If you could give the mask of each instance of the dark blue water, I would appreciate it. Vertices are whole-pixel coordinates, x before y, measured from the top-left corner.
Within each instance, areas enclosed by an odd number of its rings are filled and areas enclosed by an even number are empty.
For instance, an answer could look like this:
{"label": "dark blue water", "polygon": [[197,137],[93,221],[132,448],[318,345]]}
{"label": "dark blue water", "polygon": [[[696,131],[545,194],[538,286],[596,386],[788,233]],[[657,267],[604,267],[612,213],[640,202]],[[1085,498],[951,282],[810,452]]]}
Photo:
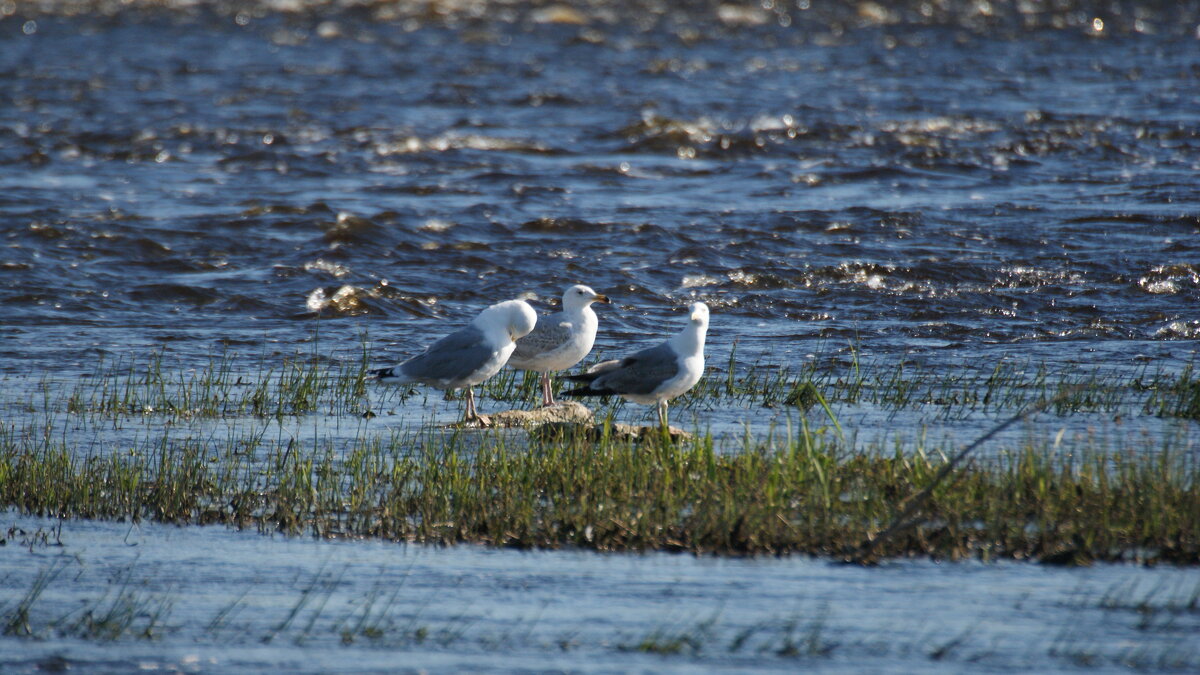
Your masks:
{"label": "dark blue water", "polygon": [[722,362],[735,338],[747,363],[767,352],[780,361],[853,339],[872,354],[903,354],[952,364],[1016,352],[1052,362],[1125,365],[1134,357],[1176,364],[1192,359],[1200,329],[1200,180],[1200,55],[1193,35],[1147,10],[1137,33],[1132,9],[1099,31],[1072,12],[1053,30],[1056,14],[892,24],[874,5],[850,15],[794,13],[785,28],[772,12],[692,9],[643,21],[591,18],[583,25],[536,22],[558,15],[497,14],[498,19],[376,20],[361,14],[302,15],[129,12],[105,15],[11,17],[0,24],[0,321],[0,372],[84,368],[97,357],[165,346],[184,364],[231,345],[246,354],[285,353],[312,336],[316,320],[331,349],[368,331],[381,348],[399,355],[421,348],[424,332],[450,330],[488,303],[525,294],[550,302],[570,283],[586,282],[618,301],[603,317],[599,349],[617,351],[668,331],[676,309],[697,297],[715,310],[709,352]]}
{"label": "dark blue water", "polygon": [[[161,352],[169,381],[182,383],[217,354],[245,373],[267,373],[298,352],[353,364],[363,340],[381,363],[398,361],[500,299],[530,297],[546,312],[567,284],[586,283],[609,296],[594,357],[612,356],[673,331],[693,298],[712,306],[708,377],[721,377],[736,343],[734,366],[852,368],[855,357],[883,372],[902,361],[947,378],[1013,361],[1070,377],[1100,371],[1127,383],[1140,372],[1177,372],[1195,359],[1200,329],[1200,65],[1196,3],[1111,3],[1100,12],[1076,3],[846,3],[509,5],[483,2],[160,6],[91,2],[0,5],[0,406],[9,441],[34,444],[44,431],[88,456],[153,447],[165,436],[208,443],[250,435],[338,448],[348,439],[420,430],[458,414],[437,392],[401,400],[371,392],[376,419],[324,412],[278,419],[73,415],[65,402],[101,363],[142,364]],[[10,530],[0,551],[0,610],[6,618],[43,570],[63,568],[32,616],[44,640],[2,639],[3,668],[126,672],[135,667],[199,672],[421,668],[622,671],[921,670],[1196,669],[1194,572],[1113,567],[1066,571],[1023,565],[905,563],[867,570],[808,560],[729,561],[401,547],[373,542],[280,541],[220,531],[69,522],[61,550]],[[1195,422],[1151,414],[1136,405],[1041,417],[997,440],[1000,448],[1195,452]],[[1011,410],[893,409],[865,401],[834,406],[850,438],[947,452]],[[103,607],[128,582],[143,613],[169,604],[153,641],[126,632],[111,643],[69,628],[87,607]],[[732,435],[795,424],[798,411],[743,402],[699,401],[672,419]],[[341,633],[369,602],[378,602],[380,639]],[[698,640],[667,657],[637,649],[683,636]],[[53,522],[10,514],[0,525],[45,532]]]}

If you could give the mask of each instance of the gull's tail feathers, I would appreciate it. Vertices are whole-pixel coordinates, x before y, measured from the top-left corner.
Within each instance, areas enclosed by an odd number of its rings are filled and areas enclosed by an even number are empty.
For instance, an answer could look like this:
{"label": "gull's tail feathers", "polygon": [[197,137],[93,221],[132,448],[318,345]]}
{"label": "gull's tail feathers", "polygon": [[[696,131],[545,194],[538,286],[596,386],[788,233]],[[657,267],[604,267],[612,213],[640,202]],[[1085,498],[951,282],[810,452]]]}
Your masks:
{"label": "gull's tail feathers", "polygon": [[565,375],[564,378],[573,381],[585,383],[585,386],[562,392],[562,395],[579,397],[588,396],[605,396],[618,395],[618,392],[605,387],[595,388],[592,384],[596,379],[618,367],[622,364],[622,360],[609,360],[597,364],[587,369],[584,373],[572,375]]}
{"label": "gull's tail feathers", "polygon": [[580,397],[595,396],[607,396],[616,395],[616,392],[609,389],[600,389],[592,388],[590,385],[566,391],[560,392],[564,396]]}
{"label": "gull's tail feathers", "polygon": [[376,369],[368,371],[368,378],[382,383],[395,384],[406,384],[412,381],[408,377],[404,375],[399,366]]}

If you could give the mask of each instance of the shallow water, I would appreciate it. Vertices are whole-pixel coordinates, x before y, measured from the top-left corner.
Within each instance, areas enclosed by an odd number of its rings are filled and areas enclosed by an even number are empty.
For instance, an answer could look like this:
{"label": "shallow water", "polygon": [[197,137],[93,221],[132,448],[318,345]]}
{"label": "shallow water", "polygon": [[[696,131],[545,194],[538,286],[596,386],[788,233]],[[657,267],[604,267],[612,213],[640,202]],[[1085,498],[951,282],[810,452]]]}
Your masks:
{"label": "shallow water", "polygon": [[[849,25],[841,14],[798,14],[785,26],[695,8],[640,24],[607,19],[576,26],[519,14],[504,20],[376,20],[350,12],[327,15],[148,11],[8,18],[0,63],[0,225],[6,237],[0,276],[0,373],[71,376],[90,372],[97,360],[144,359],[154,348],[167,348],[171,367],[186,370],[231,352],[247,370],[298,351],[352,359],[363,337],[383,364],[411,355],[491,302],[523,294],[549,310],[564,285],[584,281],[615,298],[616,306],[603,309],[595,359],[614,356],[676,330],[682,305],[698,297],[713,306],[709,363],[798,367],[808,361],[848,363],[848,343],[874,358],[935,367],[983,366],[1014,357],[1066,370],[1179,368],[1195,359],[1200,291],[1197,160],[1200,96],[1195,86],[1194,36],[1154,22],[1152,9],[1138,10],[1142,28],[1111,18],[1104,32],[1071,18],[1071,27],[1017,30],[1000,19],[987,29],[966,18],[893,25],[865,9]],[[690,425],[736,429],[747,416],[722,409],[684,420]],[[926,421],[900,420],[912,434]]]}
{"label": "shallow water", "polygon": [[[385,364],[412,354],[494,301],[525,295],[547,312],[564,286],[583,281],[617,301],[602,314],[595,358],[611,357],[674,331],[691,299],[710,303],[709,378],[757,366],[849,372],[857,360],[955,373],[1016,361],[1069,376],[1101,371],[1127,383],[1141,372],[1176,373],[1195,360],[1200,324],[1200,104],[1194,6],[1115,3],[1099,18],[1074,5],[913,3],[734,6],[595,3],[573,9],[466,3],[247,8],[0,2],[0,413],[10,433],[68,438],[84,457],[152,446],[162,434],[219,440],[257,434],[336,445],[368,434],[420,433],[457,415],[459,403],[430,394],[370,393],[371,421],[355,409],[270,419],[239,414],[184,422],[156,411],[115,418],[68,415],[66,397],[113,364],[144,364],[161,349],[169,381],[184,381],[218,355],[252,377],[298,354],[353,365],[364,343]],[[264,537],[216,529],[67,521],[59,548],[35,537],[56,523],[7,513],[1,526],[17,525],[0,554],[0,611],[10,611],[45,569],[59,572],[31,613],[43,641],[0,637],[0,669],[247,671],[519,670],[744,672],[754,670],[919,671],[1197,668],[1196,571],[1112,566],[1067,570],[1026,564],[898,562],[867,570],[808,559],[755,560],[510,551]],[[1197,422],[1154,415],[1133,395],[1116,404],[1017,425],[981,453],[1020,446],[1196,452]],[[1013,412],[854,402],[832,406],[844,429],[863,444],[950,449]],[[731,452],[746,428],[758,436],[798,423],[800,412],[733,401],[683,401],[672,414],[677,425],[714,432]],[[141,614],[111,643],[77,627],[88,607],[103,608],[125,581]],[[167,607],[149,642],[134,637],[154,608]],[[644,407],[623,406],[620,420],[648,422]],[[484,399],[484,411],[512,404]]]}
{"label": "shallow water", "polygon": [[[31,607],[30,623],[45,639],[0,638],[0,666],[7,672],[35,672],[51,664],[93,672],[127,672],[129,668],[192,672],[376,672],[400,669],[544,672],[748,672],[806,669],[869,672],[1020,672],[1081,667],[1104,672],[1138,668],[1197,668],[1200,659],[1193,637],[1200,628],[1194,595],[1200,591],[1200,573],[1188,569],[1115,566],[1069,569],[1023,564],[897,562],[870,569],[809,559],[714,559],[666,554],[609,555],[564,551],[550,553],[278,538],[211,528],[78,522],[25,518],[7,513],[3,528],[21,528],[0,551],[0,595],[7,604],[23,597],[39,574],[57,569],[57,575]],[[122,588],[140,613],[117,644],[80,638],[79,616],[111,609]],[[150,626],[153,640],[132,636]],[[32,535],[48,532],[49,547]],[[154,622],[148,615],[166,606]]]}

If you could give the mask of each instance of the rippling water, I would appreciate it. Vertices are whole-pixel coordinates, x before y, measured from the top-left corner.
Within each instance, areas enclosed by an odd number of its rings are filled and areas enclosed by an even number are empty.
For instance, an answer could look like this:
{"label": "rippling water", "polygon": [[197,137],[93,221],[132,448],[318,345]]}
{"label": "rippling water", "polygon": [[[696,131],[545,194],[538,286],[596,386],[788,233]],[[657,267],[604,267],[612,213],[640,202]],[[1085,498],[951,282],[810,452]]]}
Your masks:
{"label": "rippling water", "polygon": [[845,20],[793,10],[785,27],[767,10],[700,7],[643,21],[545,8],[494,20],[412,14],[385,21],[355,10],[325,15],[154,11],[8,17],[0,25],[0,220],[5,246],[0,257],[0,370],[79,367],[100,355],[168,343],[180,359],[201,357],[229,343],[251,353],[308,340],[319,317],[323,340],[352,342],[363,329],[398,351],[412,351],[423,332],[457,326],[486,303],[526,293],[550,302],[568,283],[586,282],[617,299],[603,318],[599,346],[615,350],[671,328],[672,309],[700,297],[714,308],[713,354],[721,358],[736,337],[748,359],[768,351],[779,361],[854,338],[872,353],[910,352],[950,361],[1010,351],[1087,364],[1191,358],[1200,329],[1200,77],[1195,34],[1172,24],[1111,16],[1104,31],[1068,12],[1069,27],[1020,29],[959,21],[893,24],[883,7],[865,2]]}
{"label": "rippling water", "polygon": [[[714,308],[708,362],[720,370],[736,345],[737,364],[790,365],[855,346],[884,360],[986,367],[1007,356],[1068,369],[1179,368],[1195,359],[1200,330],[1200,72],[1196,3],[1108,3],[1098,15],[1079,2],[771,2],[756,4],[595,2],[566,5],[459,1],[334,3],[0,2],[0,379],[15,391],[49,373],[70,383],[100,360],[141,360],[165,346],[173,368],[192,368],[225,351],[255,367],[311,347],[352,358],[364,333],[379,359],[410,354],[494,301],[525,295],[549,310],[564,286],[583,281],[617,301],[602,313],[598,352],[610,356],[672,330],[693,297]],[[45,602],[55,612],[106,592],[105,575],[123,566],[181,607],[164,643],[23,642],[6,658],[13,669],[83,666],[122,673],[134,664],[218,672],[234,664],[257,669],[396,668],[389,651],[336,649],[333,628],[310,650],[237,640],[201,627],[233,602],[267,609],[229,624],[263,636],[325,571],[365,561],[387,579],[410,579],[396,622],[427,614],[434,629],[467,629],[457,648],[403,644],[415,663],[438,668],[494,667],[504,653],[526,668],[791,670],[795,663],[775,652],[789,622],[825,630],[835,654],[800,663],[833,669],[931,670],[1195,666],[1193,611],[1150,631],[1122,598],[1194,592],[1194,573],[1140,569],[1136,593],[1120,567],[1084,572],[1012,566],[905,564],[883,570],[835,569],[814,561],[727,561],[414,549],[415,564],[387,545],[249,541],[229,533],[148,531],[140,568],[108,524],[74,524],[66,551],[103,572],[79,573]],[[712,645],[733,645],[742,630],[765,636],[759,653],[662,659],[625,648],[647,636],[690,628],[709,615],[722,617]],[[1188,453],[1195,424],[1099,413],[1061,422],[1085,436],[1141,439],[1158,425]],[[56,422],[85,449],[135,447],[160,420],[79,431],[71,417]],[[20,574],[0,575],[5,608],[34,582],[36,548],[6,547]],[[895,412],[862,405],[838,409],[847,428],[866,434],[895,426]],[[342,616],[377,588],[363,569],[328,590]],[[786,413],[705,408],[699,423],[779,420]],[[18,394],[5,401],[4,414],[33,415]],[[254,567],[282,549],[298,563]],[[530,627],[510,644],[512,616]],[[928,419],[916,414],[905,429],[919,433]],[[335,419],[356,434],[369,422]],[[22,528],[51,525],[9,514]],[[993,411],[969,419],[990,426]]]}
{"label": "rippling water", "polygon": [[[1016,563],[941,565],[926,561],[903,561],[871,569],[810,559],[709,559],[666,554],[626,555],[403,546],[387,543],[273,539],[215,528],[76,522],[63,525],[0,511],[11,545],[0,549],[0,562],[10,562],[12,573],[0,575],[0,593],[19,599],[41,575],[56,575],[31,609],[31,625],[40,632],[50,620],[67,617],[52,639],[22,641],[18,649],[0,650],[0,664],[6,673],[155,671],[205,673],[566,672],[744,673],[823,672],[930,673],[1063,671],[1193,670],[1200,656],[1192,637],[1200,627],[1200,616],[1187,604],[1200,586],[1195,571],[1168,567],[1068,569]],[[154,639],[88,640],[86,627],[70,626],[87,608],[102,616],[107,608],[137,608],[129,633],[150,629]],[[37,533],[47,534],[54,547],[39,543]]]}

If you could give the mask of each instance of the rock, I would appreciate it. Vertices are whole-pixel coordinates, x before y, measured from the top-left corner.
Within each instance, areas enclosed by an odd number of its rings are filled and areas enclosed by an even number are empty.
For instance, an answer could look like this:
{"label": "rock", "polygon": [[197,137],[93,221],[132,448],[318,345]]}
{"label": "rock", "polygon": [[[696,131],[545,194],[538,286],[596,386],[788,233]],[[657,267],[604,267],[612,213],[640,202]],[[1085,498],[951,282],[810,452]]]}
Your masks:
{"label": "rock", "polygon": [[[658,438],[661,434],[661,427],[656,425],[648,426],[638,426],[616,423],[613,430],[615,436],[622,439],[645,440],[649,438]],[[668,432],[672,441],[690,440],[694,438],[693,434],[673,426],[668,426]]]}
{"label": "rock", "polygon": [[[550,422],[531,429],[530,434],[542,440],[550,440],[580,436],[592,441],[599,441],[604,435],[604,425],[586,423]],[[610,438],[619,441],[645,441],[659,438],[661,433],[660,426],[637,426],[619,423],[613,423],[610,430]],[[672,442],[686,441],[693,439],[693,435],[676,427],[670,427],[669,431]]]}
{"label": "rock", "polygon": [[460,429],[478,429],[489,428],[492,426],[491,417],[486,415],[480,415],[472,419],[462,420],[444,425],[444,428],[451,429],[455,428]]}
{"label": "rock", "polygon": [[513,410],[497,413],[491,416],[492,426],[503,428],[519,427],[528,428],[536,428],[550,423],[585,424],[591,424],[593,420],[593,413],[589,408],[575,401],[557,402],[550,406],[537,408],[532,410]]}
{"label": "rock", "polygon": [[[594,415],[590,409],[574,400],[529,410],[509,410],[487,415],[480,415],[477,419],[449,424],[446,428],[523,428],[528,430],[532,436],[542,440],[550,440],[575,437],[581,435],[589,440],[598,441],[604,435],[604,425],[594,423]],[[620,423],[612,423],[610,433],[610,438],[620,441],[646,441],[660,438],[661,430],[657,425],[647,426],[637,426]],[[669,427],[672,442],[686,441],[695,438],[692,434],[676,427]]]}
{"label": "rock", "polygon": [[511,410],[499,412],[489,416],[481,415],[478,419],[456,423],[448,426],[462,428],[521,428],[534,429],[548,424],[591,425],[593,421],[593,412],[579,402],[569,401],[530,410]]}

